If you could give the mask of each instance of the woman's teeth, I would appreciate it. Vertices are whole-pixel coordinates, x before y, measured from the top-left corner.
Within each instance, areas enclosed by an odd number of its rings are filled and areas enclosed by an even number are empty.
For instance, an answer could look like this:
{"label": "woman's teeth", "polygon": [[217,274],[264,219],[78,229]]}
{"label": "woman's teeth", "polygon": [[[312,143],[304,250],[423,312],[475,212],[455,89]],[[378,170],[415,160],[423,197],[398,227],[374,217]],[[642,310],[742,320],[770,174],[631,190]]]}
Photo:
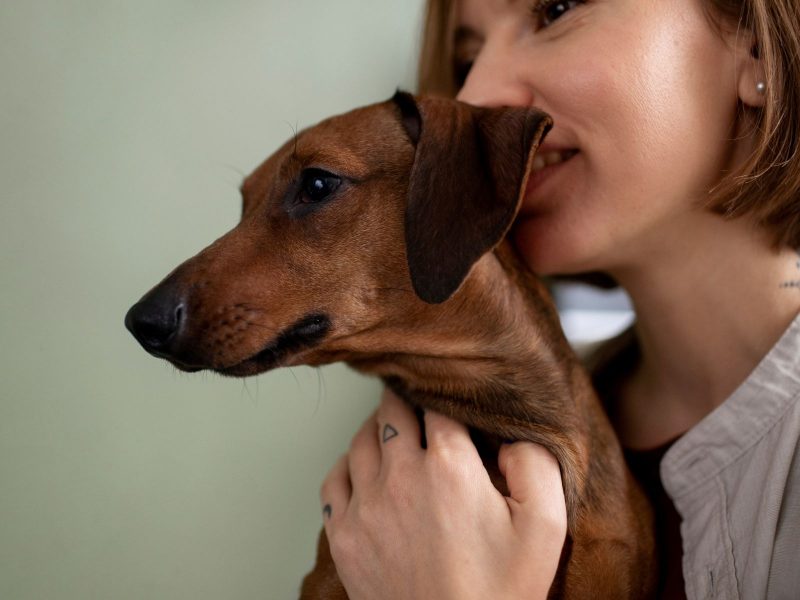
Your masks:
{"label": "woman's teeth", "polygon": [[568,150],[564,151],[550,151],[543,154],[537,154],[534,158],[532,165],[532,171],[537,171],[542,169],[546,166],[549,166],[557,164],[567,160],[573,156],[578,151],[572,150]]}

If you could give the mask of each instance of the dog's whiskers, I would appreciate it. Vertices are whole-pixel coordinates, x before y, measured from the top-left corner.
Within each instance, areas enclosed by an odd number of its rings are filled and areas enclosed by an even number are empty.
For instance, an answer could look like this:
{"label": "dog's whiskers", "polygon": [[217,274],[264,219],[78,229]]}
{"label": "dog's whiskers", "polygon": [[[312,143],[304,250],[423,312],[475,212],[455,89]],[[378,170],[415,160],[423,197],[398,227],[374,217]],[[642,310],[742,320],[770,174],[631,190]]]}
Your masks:
{"label": "dog's whiskers", "polygon": [[242,183],[246,179],[247,175],[243,170],[236,166],[228,163],[217,163],[221,166],[232,171],[240,176]]}
{"label": "dog's whiskers", "polygon": [[294,379],[298,389],[298,391],[300,391],[302,387],[299,380],[296,375],[293,368],[289,367],[288,369]]}
{"label": "dog's whiskers", "polygon": [[[247,384],[247,379],[241,379],[243,387],[243,392],[246,392],[252,404],[256,404],[256,399],[254,399]],[[257,385],[257,381],[256,379],[256,383]]]}
{"label": "dog's whiskers", "polygon": [[294,126],[288,121],[284,122],[289,126],[293,133],[294,144],[292,154],[293,158],[297,156],[297,144],[298,140],[297,121]]}
{"label": "dog's whiskers", "polygon": [[324,379],[320,368],[316,366],[315,370],[317,375],[318,385],[318,391],[317,402],[314,411],[313,415],[316,416],[318,412],[322,402],[322,397],[325,392]]}

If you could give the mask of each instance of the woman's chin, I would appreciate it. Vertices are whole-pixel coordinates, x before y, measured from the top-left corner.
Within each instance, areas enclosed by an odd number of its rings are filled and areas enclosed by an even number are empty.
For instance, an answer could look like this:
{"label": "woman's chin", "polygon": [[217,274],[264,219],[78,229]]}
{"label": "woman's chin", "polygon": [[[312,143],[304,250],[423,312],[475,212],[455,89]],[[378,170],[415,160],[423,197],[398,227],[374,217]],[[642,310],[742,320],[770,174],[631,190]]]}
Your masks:
{"label": "woman's chin", "polygon": [[511,233],[511,240],[522,258],[530,269],[537,274],[546,276],[553,275],[564,275],[585,272],[593,269],[586,259],[584,249],[576,247],[568,231],[563,231],[554,223],[549,223],[546,215],[520,219],[514,226]]}
{"label": "woman's chin", "polygon": [[538,216],[519,219],[515,224],[511,234],[511,240],[522,258],[531,270],[541,275],[548,275],[556,272],[552,269],[558,265],[560,256],[559,248],[553,246],[550,240],[553,236],[549,232],[545,222],[547,217]]}

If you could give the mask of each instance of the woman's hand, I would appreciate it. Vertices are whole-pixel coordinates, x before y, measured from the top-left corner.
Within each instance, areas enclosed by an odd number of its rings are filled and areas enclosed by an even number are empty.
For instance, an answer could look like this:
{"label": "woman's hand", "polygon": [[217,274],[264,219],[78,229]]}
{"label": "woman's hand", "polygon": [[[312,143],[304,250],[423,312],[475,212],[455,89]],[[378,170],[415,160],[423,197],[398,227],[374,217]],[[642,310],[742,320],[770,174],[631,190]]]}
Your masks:
{"label": "woman's hand", "polygon": [[501,447],[498,464],[508,483],[510,497],[504,497],[494,488],[465,427],[437,413],[425,412],[427,450],[420,446],[420,430],[415,414],[400,400],[387,390],[375,415],[367,420],[353,440],[349,453],[340,459],[328,475],[321,489],[325,528],[338,573],[351,599],[394,599],[545,598],[553,580],[566,534],[566,511],[559,466],[553,456],[541,446],[523,441]]}

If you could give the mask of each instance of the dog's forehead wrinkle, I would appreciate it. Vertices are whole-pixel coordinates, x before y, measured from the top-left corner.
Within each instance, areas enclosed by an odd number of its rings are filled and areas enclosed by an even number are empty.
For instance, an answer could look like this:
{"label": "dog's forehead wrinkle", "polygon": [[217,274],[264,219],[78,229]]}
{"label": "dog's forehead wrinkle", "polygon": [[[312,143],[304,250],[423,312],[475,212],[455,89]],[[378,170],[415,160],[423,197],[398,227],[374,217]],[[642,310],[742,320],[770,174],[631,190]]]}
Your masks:
{"label": "dog's forehead wrinkle", "polygon": [[304,165],[302,158],[293,152],[293,153],[284,158],[284,160],[279,165],[275,179],[277,183],[293,179],[300,171]]}
{"label": "dog's forehead wrinkle", "polygon": [[293,163],[301,168],[317,168],[333,172],[334,174],[354,179],[361,179],[369,174],[369,167],[364,159],[363,152],[350,147],[341,140],[314,140],[304,143],[299,141],[297,151],[293,157]]}
{"label": "dog's forehead wrinkle", "polygon": [[246,206],[253,202],[266,198],[274,187],[276,177],[276,173],[280,173],[282,165],[290,154],[291,148],[291,140],[271,154],[258,165],[244,180],[240,189]]}
{"label": "dog's forehead wrinkle", "polygon": [[303,141],[312,141],[327,153],[334,153],[344,157],[354,157],[360,162],[369,163],[374,166],[396,160],[395,153],[404,149],[413,152],[414,145],[410,141],[404,131],[393,104],[383,106],[374,106],[356,110],[322,122],[314,131],[314,135],[300,141],[299,147],[303,146]]}

